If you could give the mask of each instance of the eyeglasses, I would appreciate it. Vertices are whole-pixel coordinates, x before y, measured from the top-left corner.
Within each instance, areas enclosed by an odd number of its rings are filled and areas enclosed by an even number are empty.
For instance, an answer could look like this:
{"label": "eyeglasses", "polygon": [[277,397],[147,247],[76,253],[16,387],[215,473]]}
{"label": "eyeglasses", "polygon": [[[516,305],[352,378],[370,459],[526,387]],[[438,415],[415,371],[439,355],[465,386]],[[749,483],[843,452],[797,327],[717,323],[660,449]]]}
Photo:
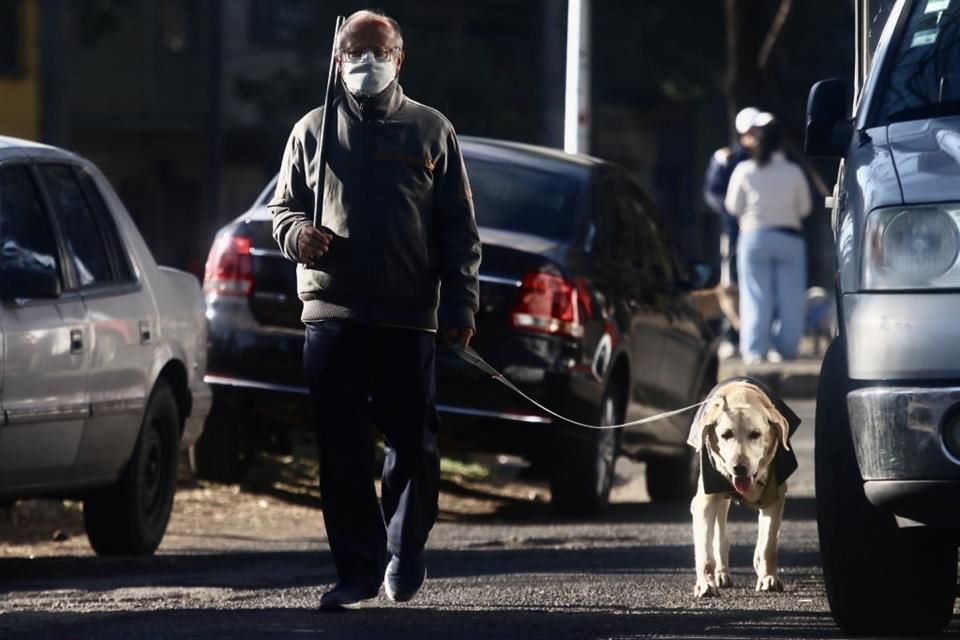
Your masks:
{"label": "eyeglasses", "polygon": [[367,52],[372,53],[376,61],[382,62],[391,58],[399,50],[399,46],[392,48],[374,48],[352,49],[341,49],[340,53],[343,59],[348,62],[359,62]]}

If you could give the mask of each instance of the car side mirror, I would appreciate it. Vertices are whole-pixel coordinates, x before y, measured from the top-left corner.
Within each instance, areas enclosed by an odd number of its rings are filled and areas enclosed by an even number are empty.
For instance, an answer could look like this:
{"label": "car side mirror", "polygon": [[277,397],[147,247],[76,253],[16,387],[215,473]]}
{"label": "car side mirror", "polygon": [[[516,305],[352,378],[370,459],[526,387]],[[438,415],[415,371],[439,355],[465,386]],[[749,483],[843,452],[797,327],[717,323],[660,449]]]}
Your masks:
{"label": "car side mirror", "polygon": [[719,283],[720,277],[720,264],[704,262],[699,260],[692,260],[687,263],[686,276],[682,282],[683,289],[694,290],[709,289],[714,287]]}
{"label": "car side mirror", "polygon": [[19,264],[0,265],[0,299],[7,301],[18,299],[49,299],[58,298],[62,291],[60,279],[58,273],[45,269],[32,268]]}
{"label": "car side mirror", "polygon": [[853,135],[853,122],[848,113],[848,92],[846,84],[843,80],[832,78],[815,83],[811,88],[808,98],[804,152],[811,156],[839,157],[846,153]]}

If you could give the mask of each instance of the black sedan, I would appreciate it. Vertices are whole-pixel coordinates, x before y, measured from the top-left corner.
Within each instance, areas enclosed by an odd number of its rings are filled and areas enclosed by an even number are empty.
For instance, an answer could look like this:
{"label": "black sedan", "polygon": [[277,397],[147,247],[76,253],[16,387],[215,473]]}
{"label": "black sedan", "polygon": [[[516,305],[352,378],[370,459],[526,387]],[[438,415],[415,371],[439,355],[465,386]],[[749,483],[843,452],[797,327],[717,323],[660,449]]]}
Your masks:
{"label": "black sedan", "polygon": [[[472,345],[493,366],[536,401],[569,418],[591,424],[615,424],[696,403],[717,382],[716,336],[694,308],[689,291],[715,284],[716,270],[698,265],[680,268],[649,198],[622,168],[598,159],[530,145],[461,137],[483,248],[478,331]],[[255,447],[277,439],[286,427],[303,425],[310,410],[301,367],[303,332],[293,264],[282,257],[271,235],[271,217],[265,206],[273,194],[269,184],[253,208],[220,230],[209,255],[204,282],[211,330],[207,380],[214,388],[214,408],[195,453],[199,472],[209,477],[235,481]],[[446,446],[521,455],[549,473],[553,505],[563,514],[596,514],[607,502],[618,452],[647,462],[647,489],[653,500],[683,499],[694,494],[697,464],[685,442],[692,412],[622,430],[587,430],[553,418],[449,352],[438,355],[438,393]]]}

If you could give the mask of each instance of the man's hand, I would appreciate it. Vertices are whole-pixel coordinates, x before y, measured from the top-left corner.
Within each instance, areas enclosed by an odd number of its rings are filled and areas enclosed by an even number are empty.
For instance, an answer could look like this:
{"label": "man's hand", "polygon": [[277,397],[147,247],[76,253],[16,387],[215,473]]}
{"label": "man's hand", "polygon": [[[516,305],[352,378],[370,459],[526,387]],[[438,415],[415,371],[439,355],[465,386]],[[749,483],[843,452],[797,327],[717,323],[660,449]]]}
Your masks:
{"label": "man's hand", "polygon": [[315,263],[317,259],[324,255],[329,251],[330,245],[333,235],[327,230],[315,227],[311,224],[307,224],[301,231],[297,239],[297,251],[302,263],[309,265]]}
{"label": "man's hand", "polygon": [[475,329],[467,327],[468,328],[447,328],[442,330],[441,334],[444,344],[451,347],[467,348],[471,339],[475,333]]}

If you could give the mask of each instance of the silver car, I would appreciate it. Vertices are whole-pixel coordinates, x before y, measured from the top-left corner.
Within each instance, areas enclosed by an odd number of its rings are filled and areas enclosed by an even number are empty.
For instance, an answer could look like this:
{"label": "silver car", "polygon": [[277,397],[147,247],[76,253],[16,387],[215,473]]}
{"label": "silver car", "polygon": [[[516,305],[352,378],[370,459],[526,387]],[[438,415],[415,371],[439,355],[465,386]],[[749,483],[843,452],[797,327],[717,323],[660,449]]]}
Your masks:
{"label": "silver car", "polygon": [[943,0],[858,0],[859,51],[854,112],[849,113],[850,94],[842,80],[827,80],[813,86],[808,104],[807,153],[843,159],[831,207],[837,264],[836,287],[840,332],[825,355],[817,400],[815,465],[818,525],[825,582],[833,616],[846,633],[913,636],[940,631],[952,617],[956,593],[957,546],[960,535],[960,189],[960,3]]}
{"label": "silver car", "polygon": [[161,542],[170,516],[176,482],[179,453],[199,438],[212,394],[203,380],[206,363],[206,326],[203,295],[194,275],[158,266],[117,195],[92,163],[61,149],[0,136],[0,446],[0,500],[42,496],[82,498],[84,521],[90,543],[98,554],[151,554]]}

